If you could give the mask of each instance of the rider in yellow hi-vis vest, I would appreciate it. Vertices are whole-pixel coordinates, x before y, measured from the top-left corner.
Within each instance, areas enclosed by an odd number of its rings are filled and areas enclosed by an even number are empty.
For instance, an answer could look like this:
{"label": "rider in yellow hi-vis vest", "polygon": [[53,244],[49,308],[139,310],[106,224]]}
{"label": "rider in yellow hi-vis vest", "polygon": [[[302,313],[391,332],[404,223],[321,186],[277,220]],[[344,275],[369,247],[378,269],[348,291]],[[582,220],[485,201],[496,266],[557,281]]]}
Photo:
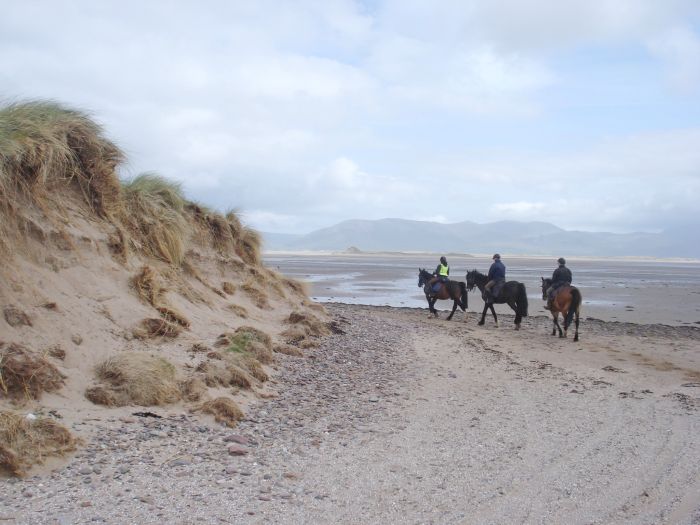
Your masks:
{"label": "rider in yellow hi-vis vest", "polygon": [[429,282],[432,291],[432,285],[439,281],[443,283],[448,282],[449,278],[449,266],[445,256],[440,257],[440,264],[436,268],[436,269],[433,273],[434,276]]}

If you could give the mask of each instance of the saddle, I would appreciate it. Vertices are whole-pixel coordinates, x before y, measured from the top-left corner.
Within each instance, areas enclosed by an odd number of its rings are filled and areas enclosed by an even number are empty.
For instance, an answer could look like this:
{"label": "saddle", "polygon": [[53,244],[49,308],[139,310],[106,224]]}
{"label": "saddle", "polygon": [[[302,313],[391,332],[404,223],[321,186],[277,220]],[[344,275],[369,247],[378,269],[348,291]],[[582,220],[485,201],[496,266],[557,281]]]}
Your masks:
{"label": "saddle", "polygon": [[491,288],[490,292],[484,291],[482,295],[482,299],[486,302],[491,302],[497,299],[506,283],[507,281],[503,280],[495,283],[493,287]]}

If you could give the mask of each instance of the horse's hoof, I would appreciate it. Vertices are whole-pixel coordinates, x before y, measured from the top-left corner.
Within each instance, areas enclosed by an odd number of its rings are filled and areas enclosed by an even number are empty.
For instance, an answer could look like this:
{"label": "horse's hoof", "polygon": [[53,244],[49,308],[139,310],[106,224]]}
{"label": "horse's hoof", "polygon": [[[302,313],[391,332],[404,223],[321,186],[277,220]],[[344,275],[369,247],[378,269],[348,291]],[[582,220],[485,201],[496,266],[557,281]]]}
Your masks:
{"label": "horse's hoof", "polygon": [[495,322],[494,324],[497,329],[499,326],[498,322]]}
{"label": "horse's hoof", "polygon": [[483,326],[485,323],[484,321],[480,321],[478,324],[479,326]]}
{"label": "horse's hoof", "polygon": [[515,326],[515,330],[520,330],[520,325],[518,324],[516,325]]}
{"label": "horse's hoof", "polygon": [[578,336],[575,336],[573,340],[574,342],[578,342],[579,340]]}

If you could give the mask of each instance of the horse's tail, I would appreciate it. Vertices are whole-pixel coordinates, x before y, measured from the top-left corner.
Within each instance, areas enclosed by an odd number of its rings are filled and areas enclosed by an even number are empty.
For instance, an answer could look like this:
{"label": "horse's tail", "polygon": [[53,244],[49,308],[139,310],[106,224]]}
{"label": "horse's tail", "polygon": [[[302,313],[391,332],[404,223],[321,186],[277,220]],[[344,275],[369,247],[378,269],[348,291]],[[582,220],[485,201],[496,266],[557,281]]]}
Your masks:
{"label": "horse's tail", "polygon": [[571,286],[570,291],[572,298],[565,320],[565,326],[569,326],[573,318],[575,313],[579,308],[582,301],[582,297],[580,291],[575,287]]}
{"label": "horse's tail", "polygon": [[520,282],[518,285],[516,301],[519,314],[523,317],[528,317],[528,302],[526,290],[525,285]]}
{"label": "horse's tail", "polygon": [[468,295],[466,285],[464,282],[459,282],[460,287],[461,291],[461,302],[465,309],[467,309],[468,305]]}

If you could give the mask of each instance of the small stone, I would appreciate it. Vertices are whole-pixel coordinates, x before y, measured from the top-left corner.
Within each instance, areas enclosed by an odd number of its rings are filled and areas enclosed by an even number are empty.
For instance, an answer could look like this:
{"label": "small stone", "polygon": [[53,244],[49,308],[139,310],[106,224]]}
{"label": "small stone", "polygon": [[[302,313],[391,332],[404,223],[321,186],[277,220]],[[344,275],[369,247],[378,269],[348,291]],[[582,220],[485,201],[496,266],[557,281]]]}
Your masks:
{"label": "small stone", "polygon": [[231,442],[236,443],[242,445],[247,445],[251,442],[250,441],[249,439],[243,436],[235,434],[231,434],[223,438],[224,442],[230,443]]}
{"label": "small stone", "polygon": [[83,338],[78,334],[74,334],[71,338],[72,342],[76,345],[79,346],[82,344],[83,340]]}
{"label": "small stone", "polygon": [[80,503],[80,507],[86,508],[87,507],[91,507],[92,505],[93,504],[89,501],[83,501]]}
{"label": "small stone", "polygon": [[29,498],[33,497],[33,493],[29,490],[26,490],[22,492],[22,496]]}
{"label": "small stone", "polygon": [[236,444],[235,444],[228,446],[228,453],[229,455],[238,456],[243,456],[248,454],[250,452],[246,448]]}
{"label": "small stone", "polygon": [[122,466],[120,466],[118,470],[119,473],[124,474],[128,473],[130,470],[130,468],[128,466],[124,465]]}
{"label": "small stone", "polygon": [[262,494],[258,496],[258,499],[264,501],[271,501],[271,497],[263,494]]}

